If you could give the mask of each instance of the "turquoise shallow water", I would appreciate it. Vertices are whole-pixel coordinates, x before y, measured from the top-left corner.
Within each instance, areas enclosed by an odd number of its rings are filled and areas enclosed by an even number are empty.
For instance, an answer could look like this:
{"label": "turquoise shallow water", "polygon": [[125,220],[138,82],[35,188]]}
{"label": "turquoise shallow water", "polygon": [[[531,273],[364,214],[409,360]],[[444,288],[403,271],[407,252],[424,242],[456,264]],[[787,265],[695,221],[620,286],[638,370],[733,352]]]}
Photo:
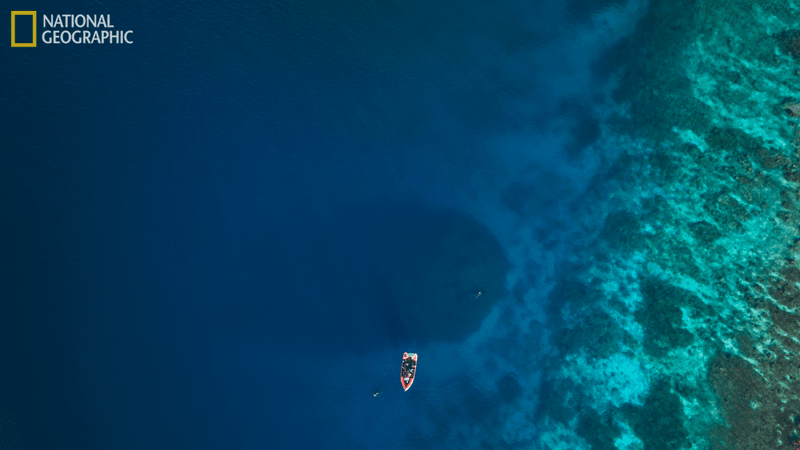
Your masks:
{"label": "turquoise shallow water", "polygon": [[615,129],[623,132],[626,150],[605,174],[592,195],[612,207],[604,212],[603,225],[581,237],[582,255],[563,268],[561,278],[551,297],[549,316],[561,358],[549,368],[542,394],[548,401],[541,419],[542,442],[547,449],[589,445],[593,448],[790,448],[797,443],[797,350],[796,269],[797,134],[794,104],[797,94],[796,5],[735,3],[720,5],[695,2],[652,5],[628,43],[617,48],[619,62],[628,61],[617,98],[627,100],[625,114]]}

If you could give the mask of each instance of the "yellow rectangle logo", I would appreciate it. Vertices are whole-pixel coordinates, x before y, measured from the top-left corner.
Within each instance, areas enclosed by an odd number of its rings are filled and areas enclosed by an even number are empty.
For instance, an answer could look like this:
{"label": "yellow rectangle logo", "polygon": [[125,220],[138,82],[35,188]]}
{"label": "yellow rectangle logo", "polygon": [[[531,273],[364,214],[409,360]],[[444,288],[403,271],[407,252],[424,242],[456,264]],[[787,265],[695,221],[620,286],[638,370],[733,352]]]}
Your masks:
{"label": "yellow rectangle logo", "polygon": [[[36,47],[37,40],[36,37],[36,11],[11,11],[11,47]],[[32,16],[32,41],[29,43],[16,43],[16,16],[23,16],[28,15]]]}

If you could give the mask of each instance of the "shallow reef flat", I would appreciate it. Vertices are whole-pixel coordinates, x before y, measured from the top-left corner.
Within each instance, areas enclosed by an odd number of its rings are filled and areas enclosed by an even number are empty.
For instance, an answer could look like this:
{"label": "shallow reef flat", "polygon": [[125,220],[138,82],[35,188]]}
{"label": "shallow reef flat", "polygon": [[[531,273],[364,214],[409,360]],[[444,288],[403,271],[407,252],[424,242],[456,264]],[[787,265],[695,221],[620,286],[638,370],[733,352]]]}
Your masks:
{"label": "shallow reef flat", "polygon": [[613,52],[622,67],[616,101],[623,107],[606,132],[606,145],[623,145],[627,150],[601,176],[575,210],[596,218],[577,240],[576,258],[563,266],[549,305],[550,341],[559,350],[548,365],[536,419],[542,448],[643,449],[788,449],[800,441],[800,390],[800,121],[800,2],[653,2],[639,29]]}

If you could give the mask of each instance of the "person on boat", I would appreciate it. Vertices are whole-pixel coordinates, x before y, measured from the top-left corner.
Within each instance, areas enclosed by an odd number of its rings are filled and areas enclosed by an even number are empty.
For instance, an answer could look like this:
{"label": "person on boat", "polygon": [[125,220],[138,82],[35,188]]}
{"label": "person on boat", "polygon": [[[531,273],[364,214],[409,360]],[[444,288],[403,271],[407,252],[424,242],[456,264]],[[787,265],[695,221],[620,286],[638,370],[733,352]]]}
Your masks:
{"label": "person on boat", "polygon": [[405,382],[408,382],[410,378],[414,376],[415,365],[413,359],[409,358],[405,361],[403,369]]}

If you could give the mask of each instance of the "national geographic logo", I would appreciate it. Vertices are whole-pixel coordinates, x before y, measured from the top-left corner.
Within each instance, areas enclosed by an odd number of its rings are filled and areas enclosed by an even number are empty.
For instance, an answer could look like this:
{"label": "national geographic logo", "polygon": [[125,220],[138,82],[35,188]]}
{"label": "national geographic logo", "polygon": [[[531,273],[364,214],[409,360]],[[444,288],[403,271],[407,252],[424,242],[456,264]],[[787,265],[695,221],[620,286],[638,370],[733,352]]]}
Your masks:
{"label": "national geographic logo", "polygon": [[44,44],[132,44],[132,30],[124,30],[116,29],[112,23],[110,14],[42,14],[41,34],[37,36],[37,11],[11,11],[11,47],[37,47],[37,40]]}
{"label": "national geographic logo", "polygon": [[[36,47],[36,11],[11,11],[11,47]],[[17,26],[18,22],[20,25],[18,30]],[[17,16],[23,16],[19,18],[19,20]]]}

